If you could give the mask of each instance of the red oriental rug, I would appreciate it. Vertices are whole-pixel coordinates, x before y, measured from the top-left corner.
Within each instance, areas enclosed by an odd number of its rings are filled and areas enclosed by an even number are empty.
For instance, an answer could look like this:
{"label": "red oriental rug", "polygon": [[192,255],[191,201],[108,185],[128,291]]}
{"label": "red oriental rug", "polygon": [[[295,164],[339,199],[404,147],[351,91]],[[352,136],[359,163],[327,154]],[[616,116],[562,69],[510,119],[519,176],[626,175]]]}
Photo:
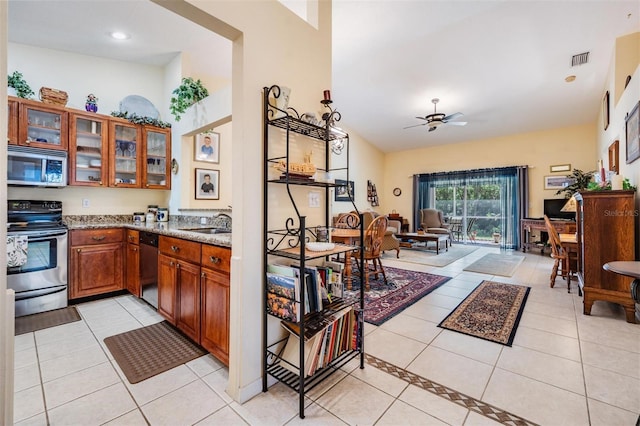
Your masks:
{"label": "red oriental rug", "polygon": [[[374,325],[380,325],[404,310],[452,278],[449,277],[389,267],[384,267],[388,283],[385,284],[381,273],[377,279],[369,278],[370,290],[365,292],[365,306],[364,321]],[[360,285],[357,276],[352,285],[352,290],[345,290],[346,296],[358,297]]]}

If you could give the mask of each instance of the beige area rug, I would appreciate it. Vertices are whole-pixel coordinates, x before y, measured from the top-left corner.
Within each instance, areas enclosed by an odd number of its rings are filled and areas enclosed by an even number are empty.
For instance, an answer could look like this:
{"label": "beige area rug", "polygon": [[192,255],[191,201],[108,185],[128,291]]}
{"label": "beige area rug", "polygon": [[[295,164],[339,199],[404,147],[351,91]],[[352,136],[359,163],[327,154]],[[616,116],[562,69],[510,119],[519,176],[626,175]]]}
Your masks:
{"label": "beige area rug", "polygon": [[464,268],[464,271],[483,273],[491,275],[496,275],[509,277],[513,275],[518,267],[524,259],[524,256],[514,255],[508,255],[491,253],[484,256],[475,262]]}
{"label": "beige area rug", "polygon": [[421,249],[415,249],[401,248],[399,258],[396,259],[396,251],[388,251],[384,253],[384,258],[410,263],[413,263],[440,267],[445,266],[470,254],[477,250],[477,247],[458,244],[450,247],[448,251],[441,250],[439,255],[434,252],[436,251],[428,251]]}
{"label": "beige area rug", "polygon": [[130,383],[134,384],[192,360],[206,354],[205,351],[179,332],[166,321],[105,338],[104,342],[113,355],[115,359]]}

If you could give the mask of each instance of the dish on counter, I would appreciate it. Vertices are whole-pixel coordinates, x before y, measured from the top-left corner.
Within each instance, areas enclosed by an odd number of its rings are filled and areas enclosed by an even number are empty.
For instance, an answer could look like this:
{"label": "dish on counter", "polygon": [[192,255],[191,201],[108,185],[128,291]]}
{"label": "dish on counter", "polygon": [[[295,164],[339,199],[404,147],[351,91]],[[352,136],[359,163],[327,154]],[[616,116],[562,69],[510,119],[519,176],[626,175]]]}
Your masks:
{"label": "dish on counter", "polygon": [[326,242],[310,242],[306,244],[306,248],[312,251],[327,251],[331,250],[335,248],[335,244],[334,243]]}

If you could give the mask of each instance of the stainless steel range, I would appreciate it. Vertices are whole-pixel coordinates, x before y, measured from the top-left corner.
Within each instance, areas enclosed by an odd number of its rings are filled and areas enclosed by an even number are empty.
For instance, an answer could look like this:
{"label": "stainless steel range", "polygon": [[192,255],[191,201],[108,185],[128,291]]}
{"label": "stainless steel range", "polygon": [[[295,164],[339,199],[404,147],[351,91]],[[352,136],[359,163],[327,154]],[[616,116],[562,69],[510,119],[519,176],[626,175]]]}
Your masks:
{"label": "stainless steel range", "polygon": [[7,240],[7,286],[15,291],[15,317],[67,307],[68,245],[68,231],[62,220],[62,201],[8,200]]}

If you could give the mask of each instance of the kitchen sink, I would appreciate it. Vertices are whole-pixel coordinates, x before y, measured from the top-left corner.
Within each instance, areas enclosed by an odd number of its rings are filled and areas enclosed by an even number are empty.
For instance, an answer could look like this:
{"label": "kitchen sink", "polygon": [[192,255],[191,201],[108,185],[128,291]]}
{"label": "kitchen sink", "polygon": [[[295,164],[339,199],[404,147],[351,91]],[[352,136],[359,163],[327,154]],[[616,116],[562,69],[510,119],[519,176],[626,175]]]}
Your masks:
{"label": "kitchen sink", "polygon": [[205,234],[222,234],[231,233],[231,229],[221,228],[190,228],[180,230],[185,231],[200,233]]}

